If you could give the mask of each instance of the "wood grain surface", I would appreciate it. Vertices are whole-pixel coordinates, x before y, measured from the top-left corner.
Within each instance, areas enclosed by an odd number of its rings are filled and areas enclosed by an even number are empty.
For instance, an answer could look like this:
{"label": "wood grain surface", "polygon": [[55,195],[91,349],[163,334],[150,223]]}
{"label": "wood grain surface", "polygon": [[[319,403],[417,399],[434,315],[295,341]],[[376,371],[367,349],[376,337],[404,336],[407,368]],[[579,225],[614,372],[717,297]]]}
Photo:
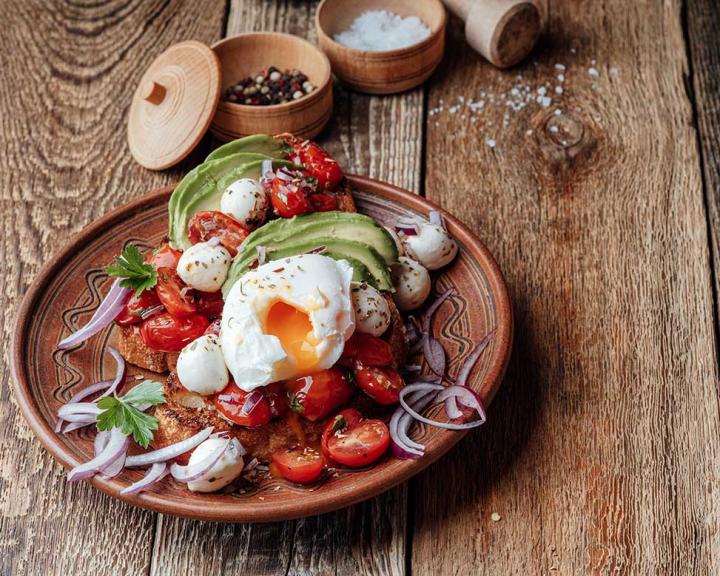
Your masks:
{"label": "wood grain surface", "polygon": [[[8,347],[16,305],[47,256],[90,221],[132,197],[176,179],[202,157],[208,142],[176,170],[154,174],[133,163],[125,141],[125,119],[134,87],[153,58],[170,44],[191,38],[210,43],[229,33],[264,29],[290,32],[314,40],[314,2],[264,0],[57,2],[10,0],[3,5],[4,24],[0,36],[1,219],[5,233],[0,244],[0,302],[3,311],[0,409],[0,574],[523,574],[720,574],[720,415],[716,328],[718,283],[720,75],[720,6],[709,0],[549,2],[550,31],[528,63],[500,73],[465,48],[458,19],[451,19],[445,60],[425,88],[394,97],[365,97],[336,88],[335,114],[321,140],[349,171],[370,175],[422,193],[467,221],[495,254],[508,280],[516,313],[516,346],[509,373],[484,427],[414,481],[382,497],[338,513],[283,524],[234,526],[180,520],[133,509],[81,484],[68,486],[60,467],[40,447],[20,417],[9,392]],[[534,97],[520,108],[525,85]]]}

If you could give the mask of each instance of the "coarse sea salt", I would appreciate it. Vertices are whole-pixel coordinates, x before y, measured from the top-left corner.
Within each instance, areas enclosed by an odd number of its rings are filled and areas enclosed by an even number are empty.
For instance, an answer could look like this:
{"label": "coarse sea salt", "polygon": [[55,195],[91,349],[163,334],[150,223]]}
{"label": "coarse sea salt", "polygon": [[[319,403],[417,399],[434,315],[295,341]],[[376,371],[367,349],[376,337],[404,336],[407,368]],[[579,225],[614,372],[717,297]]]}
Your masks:
{"label": "coarse sea salt", "polygon": [[430,35],[430,30],[421,19],[415,16],[403,17],[385,10],[374,10],[364,12],[353,21],[349,29],[334,35],[334,40],[350,48],[368,51],[388,51],[411,46],[420,42]]}

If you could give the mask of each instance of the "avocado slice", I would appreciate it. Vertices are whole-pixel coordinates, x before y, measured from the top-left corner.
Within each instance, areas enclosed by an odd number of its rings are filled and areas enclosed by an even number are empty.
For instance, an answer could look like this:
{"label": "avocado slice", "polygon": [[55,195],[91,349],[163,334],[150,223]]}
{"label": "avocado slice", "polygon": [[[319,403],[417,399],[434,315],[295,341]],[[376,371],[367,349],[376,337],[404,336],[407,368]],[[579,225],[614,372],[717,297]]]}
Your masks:
{"label": "avocado slice", "polygon": [[[262,163],[270,158],[260,154],[238,153],[202,164],[188,174],[174,191],[169,204],[169,234],[171,243],[175,248],[183,250],[191,245],[187,235],[187,225],[191,217],[197,212],[207,210],[219,210],[221,197],[227,185],[240,178],[252,178],[257,179],[261,178]],[[273,169],[283,166],[292,166],[292,164],[283,160],[273,160]]]}
{"label": "avocado slice", "polygon": [[[275,245],[266,246],[266,262],[308,253],[320,247],[325,247],[322,255],[338,260],[347,260],[353,268],[355,280],[367,282],[381,290],[391,290],[392,286],[389,269],[383,259],[374,248],[362,242],[339,238],[325,237],[311,240],[299,239],[291,239]],[[248,249],[243,242],[243,251],[238,254],[233,261],[226,281],[222,289],[225,297],[235,282],[247,272],[256,258],[256,247]]]}
{"label": "avocado slice", "polygon": [[327,245],[326,238],[346,239],[361,242],[373,248],[382,258],[388,266],[396,262],[398,257],[397,246],[388,231],[364,214],[335,211],[329,212],[319,212],[271,221],[250,234],[243,244],[243,250],[250,250],[254,253],[257,246],[263,245],[269,248],[289,242],[317,240],[319,245]]}
{"label": "avocado slice", "polygon": [[279,159],[287,159],[290,148],[283,142],[264,134],[255,134],[226,143],[215,150],[206,158],[206,162],[243,152],[257,153]]}

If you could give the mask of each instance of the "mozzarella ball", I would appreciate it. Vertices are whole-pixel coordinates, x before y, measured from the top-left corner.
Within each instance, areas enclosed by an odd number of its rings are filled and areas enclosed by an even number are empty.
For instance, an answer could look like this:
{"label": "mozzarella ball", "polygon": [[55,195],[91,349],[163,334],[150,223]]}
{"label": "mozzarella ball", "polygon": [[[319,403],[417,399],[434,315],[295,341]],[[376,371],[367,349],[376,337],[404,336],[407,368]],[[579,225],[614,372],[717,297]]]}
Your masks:
{"label": "mozzarella ball", "polygon": [[421,306],[431,292],[431,281],[430,276],[426,268],[419,263],[407,257],[400,257],[397,264],[393,268],[392,273],[395,290],[393,297],[396,304],[400,310],[407,311],[415,309]]}
{"label": "mozzarella ball", "polygon": [[361,332],[366,333],[379,337],[388,329],[390,323],[391,317],[389,306],[383,294],[375,288],[364,282],[360,283],[354,282],[351,289],[352,302],[355,316],[355,320],[356,330]]}
{"label": "mozzarella ball", "polygon": [[401,256],[405,255],[404,247],[399,236],[398,235],[395,230],[388,226],[384,226],[385,230],[389,233],[395,243],[398,252],[398,256]]}
{"label": "mozzarella ball", "polygon": [[442,226],[432,224],[421,219],[417,219],[419,229],[417,235],[403,235],[401,239],[405,249],[406,254],[416,260],[429,270],[436,270],[450,263],[458,252],[457,244]]}
{"label": "mozzarella ball", "polygon": [[250,228],[257,227],[265,221],[269,206],[268,196],[258,181],[250,178],[242,178],[232,183],[222,194],[220,205],[220,210],[236,219],[242,224]]}
{"label": "mozzarella ball", "polygon": [[181,279],[190,287],[205,292],[215,292],[221,288],[226,278],[230,264],[231,257],[228,251],[220,245],[210,241],[195,244],[184,251],[179,260],[177,268],[177,272]]}
{"label": "mozzarella ball", "polygon": [[183,348],[178,357],[176,369],[178,378],[183,387],[192,392],[205,396],[219,392],[227,386],[229,379],[228,373],[218,336],[212,334],[207,334],[198,338]]}
{"label": "mozzarella ball", "polygon": [[188,483],[188,488],[194,492],[213,492],[223,488],[229,484],[240,475],[244,467],[244,461],[242,456],[235,448],[235,444],[228,438],[220,438],[216,437],[205,440],[193,451],[189,459],[189,466],[200,462],[221,446],[229,444],[224,453],[209,471],[199,478]]}

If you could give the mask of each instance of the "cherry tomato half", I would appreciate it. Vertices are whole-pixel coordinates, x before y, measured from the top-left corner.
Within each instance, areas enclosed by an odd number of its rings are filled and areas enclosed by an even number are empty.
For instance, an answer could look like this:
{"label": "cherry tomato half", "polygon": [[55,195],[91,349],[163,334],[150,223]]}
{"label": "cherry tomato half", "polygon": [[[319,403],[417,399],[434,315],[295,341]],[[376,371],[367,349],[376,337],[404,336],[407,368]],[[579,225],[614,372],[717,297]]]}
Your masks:
{"label": "cherry tomato half", "polygon": [[160,304],[160,301],[153,289],[143,291],[139,297],[133,293],[124,308],[115,319],[116,323],[121,326],[126,326],[142,322],[141,314],[146,310]]}
{"label": "cherry tomato half", "polygon": [[321,190],[334,190],[343,178],[343,173],[338,163],[331,157],[327,151],[317,144],[310,141],[297,139],[291,145],[299,160],[312,177],[318,180],[318,188]]}
{"label": "cherry tomato half", "polygon": [[140,329],[142,339],[146,345],[156,351],[177,352],[181,350],[188,344],[203,334],[209,325],[208,321],[204,316],[197,314],[181,317],[174,316],[168,313],[164,313],[152,317],[144,321]]}
{"label": "cherry tomato half", "polygon": [[310,194],[309,199],[310,203],[314,212],[334,211],[338,209],[337,200],[333,195],[323,193]]}
{"label": "cherry tomato half", "polygon": [[290,481],[302,484],[312,482],[318,478],[322,472],[324,467],[323,459],[319,452],[309,447],[300,447],[298,446],[278,451],[272,454],[272,458],[273,462],[282,476]]}
{"label": "cherry tomato half", "polygon": [[355,331],[345,345],[342,357],[342,361],[343,365],[354,367],[359,363],[368,366],[389,366],[394,362],[394,358],[391,346],[383,340],[370,334]]}
{"label": "cherry tomato half", "polygon": [[356,468],[365,466],[379,459],[387,450],[390,443],[390,434],[387,426],[382,421],[373,419],[362,419],[348,426],[329,435],[327,442],[327,449],[332,460],[349,467]]}
{"label": "cherry tomato half", "polygon": [[153,265],[156,269],[163,268],[167,268],[176,269],[182,252],[172,249],[169,244],[164,244],[151,252],[146,259],[147,262]]}
{"label": "cherry tomato half", "polygon": [[361,413],[357,409],[350,408],[341,411],[336,416],[332,417],[326,425],[322,433],[321,448],[323,455],[328,462],[332,463],[333,461],[330,455],[328,445],[328,441],[331,436],[345,430],[350,426],[362,419]]}
{"label": "cherry tomato half", "polygon": [[233,258],[237,253],[238,248],[248,235],[249,233],[242,225],[242,224],[230,216],[220,211],[202,211],[196,213],[190,220],[188,224],[188,237],[193,244],[210,240],[212,238],[218,238],[222,246],[226,248]]}
{"label": "cherry tomato half", "polygon": [[288,383],[288,393],[290,408],[307,419],[313,421],[323,418],[334,409],[346,403],[353,394],[353,389],[343,371],[337,368],[331,368],[314,374],[298,378]]}
{"label": "cherry tomato half", "polygon": [[265,386],[264,391],[266,399],[269,403],[271,412],[273,416],[284,416],[289,410],[288,398],[284,383],[282,382],[276,382]]}
{"label": "cherry tomato half", "polygon": [[197,312],[206,316],[211,320],[220,316],[224,306],[223,296],[221,291],[220,291],[210,293],[206,292],[197,292],[195,296],[196,300]]}
{"label": "cherry tomato half", "polygon": [[270,185],[271,193],[271,202],[275,211],[280,217],[287,218],[313,211],[308,196],[315,192],[315,188],[308,175],[300,170],[293,170],[280,167]]}
{"label": "cherry tomato half", "polygon": [[214,403],[218,411],[228,419],[236,424],[247,427],[255,427],[265,425],[271,420],[272,416],[269,403],[264,395],[247,414],[243,409],[246,403],[247,397],[255,392],[246,392],[238,387],[234,382],[230,382],[221,392],[214,397]]}
{"label": "cherry tomato half", "polygon": [[380,404],[388,405],[398,402],[400,391],[404,388],[405,384],[399,373],[392,368],[388,367],[381,368],[375,367],[360,367],[355,373],[356,384],[369,396]]}
{"label": "cherry tomato half", "polygon": [[157,283],[155,287],[156,293],[160,301],[169,313],[175,316],[186,316],[195,313],[197,309],[195,298],[194,290],[188,287],[180,278],[174,268],[159,268],[157,272]]}

